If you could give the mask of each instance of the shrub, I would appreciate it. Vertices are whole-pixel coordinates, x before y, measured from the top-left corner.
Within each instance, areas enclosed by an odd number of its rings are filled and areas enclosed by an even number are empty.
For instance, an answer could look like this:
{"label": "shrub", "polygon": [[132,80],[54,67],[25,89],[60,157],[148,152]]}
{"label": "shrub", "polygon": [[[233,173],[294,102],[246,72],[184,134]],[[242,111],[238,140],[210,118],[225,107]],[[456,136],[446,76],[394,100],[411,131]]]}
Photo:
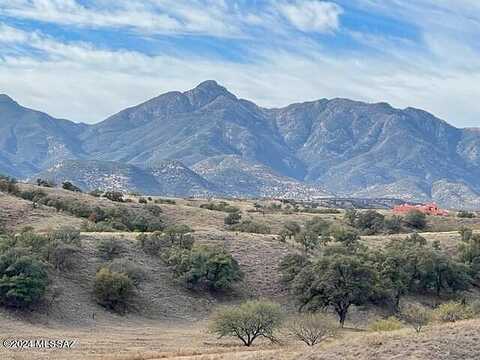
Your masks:
{"label": "shrub", "polygon": [[82,190],[81,189],[70,182],[68,181],[66,181],[62,183],[62,188],[69,191],[78,192],[82,192]]}
{"label": "shrub", "polygon": [[229,227],[229,230],[250,233],[265,234],[269,234],[272,232],[271,231],[270,227],[264,224],[252,221],[253,220],[245,220]]}
{"label": "shrub", "polygon": [[301,227],[297,222],[293,221],[287,221],[283,226],[283,227],[279,233],[280,239],[281,241],[285,242],[286,240],[298,235],[301,231]]}
{"label": "shrub", "polygon": [[296,243],[300,245],[301,246],[303,251],[307,254],[311,252],[317,248],[320,243],[320,239],[318,234],[316,232],[310,231],[302,231],[297,234],[296,234],[294,239]]}
{"label": "shrub", "polygon": [[420,333],[423,328],[424,327],[429,324],[432,318],[432,311],[422,306],[412,304],[404,307],[401,311],[401,317],[408,325],[412,326],[417,333]]}
{"label": "shrub", "polygon": [[159,216],[163,213],[162,209],[158,206],[151,204],[147,204],[149,205],[144,206],[144,209],[150,213],[151,215],[155,216]]}
{"label": "shrub", "polygon": [[116,257],[122,254],[125,250],[124,246],[117,240],[113,238],[109,238],[105,239],[101,239],[96,246],[97,248],[98,256],[106,260],[111,260]]}
{"label": "shrub", "polygon": [[12,248],[0,256],[0,303],[5,306],[20,308],[26,308],[42,299],[45,293],[48,281],[48,277],[45,266],[34,257],[26,254],[23,249]]}
{"label": "shrub", "polygon": [[469,307],[459,302],[455,302],[451,301],[453,302],[449,302],[439,305],[433,312],[433,318],[438,321],[445,322],[454,322],[458,321],[472,318],[474,315],[473,310]]}
{"label": "shrub", "polygon": [[320,208],[322,209],[316,208],[304,208],[300,210],[300,212],[316,214],[340,214],[341,212],[340,210],[332,208]]}
{"label": "shrub", "polygon": [[472,301],[469,306],[472,311],[475,317],[480,315],[480,300],[477,299],[477,300]]}
{"label": "shrub", "polygon": [[153,255],[158,255],[162,248],[169,245],[169,241],[166,236],[159,232],[155,232],[152,234],[140,234],[137,238],[138,241],[142,250],[148,254]]}
{"label": "shrub", "polygon": [[457,215],[458,218],[475,218],[475,214],[473,212],[465,211],[462,210],[458,212]]}
{"label": "shrub", "polygon": [[288,284],[292,282],[295,278],[309,262],[307,257],[305,255],[293,254],[289,254],[283,257],[279,265],[279,269],[282,276],[281,279],[283,283]]}
{"label": "shrub", "polygon": [[283,314],[279,305],[271,302],[255,301],[248,301],[238,306],[232,307],[228,307],[218,311],[213,317],[210,324],[210,331],[222,337],[227,336],[235,337],[242,341],[245,346],[251,346],[258,337],[263,337],[272,341],[276,341],[275,332],[282,322],[283,318]]}
{"label": "shrub", "polygon": [[229,213],[224,219],[224,224],[227,225],[234,225],[239,223],[241,219],[241,214],[238,212],[234,212],[236,213]]}
{"label": "shrub", "polygon": [[372,210],[368,210],[366,211],[358,212],[357,217],[355,221],[355,226],[365,234],[368,235],[372,235],[380,232],[383,230],[385,217],[381,214],[376,211]]}
{"label": "shrub", "polygon": [[103,195],[103,191],[99,189],[96,189],[89,192],[89,195],[96,197],[99,197]]}
{"label": "shrub", "polygon": [[227,202],[222,201],[218,203],[213,203],[201,204],[200,207],[201,208],[215,211],[219,211],[223,212],[232,213],[240,212],[240,209],[237,207],[229,205]]}
{"label": "shrub", "polygon": [[80,231],[72,227],[65,226],[55,230],[49,232],[47,236],[52,240],[60,241],[66,244],[73,245],[79,247],[81,246]]}
{"label": "shrub", "polygon": [[402,230],[401,217],[393,215],[395,216],[387,217],[384,220],[383,226],[385,231],[389,234],[393,234],[398,233]]}
{"label": "shrub", "polygon": [[81,227],[81,231],[86,232],[115,232],[116,228],[115,230],[110,223],[106,222],[100,222],[96,223],[91,221],[84,220],[86,221],[83,221]]}
{"label": "shrub", "polygon": [[146,204],[148,203],[146,199],[142,197],[141,196],[138,200],[138,202],[142,204]]}
{"label": "shrub", "polygon": [[403,219],[406,224],[416,229],[423,229],[425,228],[427,223],[426,220],[426,215],[420,211],[416,210],[412,210],[407,213]]}
{"label": "shrub", "polygon": [[104,266],[96,274],[94,286],[94,293],[97,301],[100,305],[120,313],[124,313],[128,303],[134,292],[134,286],[132,280],[124,273],[113,272]]}
{"label": "shrub", "polygon": [[108,265],[108,268],[111,272],[122,273],[127,275],[131,280],[137,286],[146,279],[146,274],[144,270],[139,266],[132,262],[126,259],[115,259]]}
{"label": "shrub", "polygon": [[0,175],[0,191],[12,194],[17,195],[21,192],[20,191],[18,187],[16,179],[6,176]]}
{"label": "shrub", "polygon": [[333,320],[328,316],[320,313],[314,314],[306,314],[297,316],[287,324],[287,331],[296,338],[309,346],[314,346],[329,337],[334,336],[337,330],[337,327]]}
{"label": "shrub", "polygon": [[169,240],[172,246],[176,246],[182,248],[189,249],[193,246],[194,240],[193,236],[190,234],[195,231],[187,225],[178,224],[172,225],[167,227],[164,232],[166,236]]}
{"label": "shrub", "polygon": [[114,191],[108,191],[104,193],[103,196],[104,197],[112,201],[117,202],[124,202],[124,197],[122,192]]}
{"label": "shrub", "polygon": [[360,239],[360,237],[357,231],[346,228],[340,227],[342,228],[337,228],[332,231],[333,240],[344,245],[347,247],[351,247],[356,245]]}
{"label": "shrub", "polygon": [[314,217],[316,218],[311,219],[306,222],[305,227],[307,231],[313,232],[319,235],[325,234],[329,232],[330,226],[330,222],[326,221],[319,217]]}
{"label": "shrub", "polygon": [[154,202],[156,204],[164,204],[175,205],[176,203],[176,201],[175,200],[167,199],[163,199],[159,198],[161,199],[155,199]]}
{"label": "shrub", "polygon": [[404,326],[403,325],[400,320],[399,320],[395,317],[392,316],[385,319],[378,320],[369,325],[369,330],[375,332],[382,332],[395,331],[400,329]]}
{"label": "shrub", "polygon": [[56,185],[53,181],[46,179],[42,179],[38,178],[36,181],[36,182],[38,186],[52,188],[56,186]]}
{"label": "shrub", "polygon": [[57,242],[52,248],[50,252],[48,260],[56,269],[61,270],[69,270],[73,267],[75,258],[75,254],[78,252],[78,248],[69,244],[61,243],[63,242]]}
{"label": "shrub", "polygon": [[20,192],[19,195],[22,198],[36,203],[37,202],[41,202],[39,201],[47,196],[45,192],[39,189],[34,189],[32,190],[28,190]]}
{"label": "shrub", "polygon": [[221,290],[230,288],[236,282],[242,279],[243,275],[237,262],[226,250],[220,247],[214,246],[198,245],[200,246],[194,246],[191,250],[182,248],[175,247],[170,250],[166,259],[167,263],[173,267],[176,277],[185,283],[189,287],[193,287],[199,285],[204,285],[212,290]]}

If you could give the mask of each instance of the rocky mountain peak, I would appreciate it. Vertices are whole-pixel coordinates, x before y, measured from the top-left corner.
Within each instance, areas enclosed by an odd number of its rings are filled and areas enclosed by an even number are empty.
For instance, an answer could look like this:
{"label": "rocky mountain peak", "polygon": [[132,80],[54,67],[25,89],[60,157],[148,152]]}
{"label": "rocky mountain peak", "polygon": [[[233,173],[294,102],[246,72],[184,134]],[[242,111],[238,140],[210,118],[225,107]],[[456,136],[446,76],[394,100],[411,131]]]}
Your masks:
{"label": "rocky mountain peak", "polygon": [[231,93],[224,87],[220,85],[214,80],[208,80],[201,83],[196,87],[184,93],[189,99],[191,104],[196,108],[200,108],[208,104],[213,101],[220,96],[224,96],[233,99],[237,99],[236,96]]}
{"label": "rocky mountain peak", "polygon": [[11,104],[12,105],[18,105],[18,103],[10,97],[8,95],[4,94],[0,94],[0,104],[5,105]]}

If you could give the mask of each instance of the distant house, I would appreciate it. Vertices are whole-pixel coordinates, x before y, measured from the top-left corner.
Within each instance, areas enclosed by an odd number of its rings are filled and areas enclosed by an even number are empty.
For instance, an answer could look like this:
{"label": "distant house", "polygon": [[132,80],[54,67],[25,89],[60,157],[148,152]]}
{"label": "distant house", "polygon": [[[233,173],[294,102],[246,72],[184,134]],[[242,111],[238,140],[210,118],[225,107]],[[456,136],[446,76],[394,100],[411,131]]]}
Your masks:
{"label": "distant house", "polygon": [[427,215],[440,216],[447,216],[449,212],[440,208],[434,203],[428,203],[421,205],[410,205],[406,204],[398,205],[393,208],[393,212],[398,215],[405,214],[413,210],[419,211]]}

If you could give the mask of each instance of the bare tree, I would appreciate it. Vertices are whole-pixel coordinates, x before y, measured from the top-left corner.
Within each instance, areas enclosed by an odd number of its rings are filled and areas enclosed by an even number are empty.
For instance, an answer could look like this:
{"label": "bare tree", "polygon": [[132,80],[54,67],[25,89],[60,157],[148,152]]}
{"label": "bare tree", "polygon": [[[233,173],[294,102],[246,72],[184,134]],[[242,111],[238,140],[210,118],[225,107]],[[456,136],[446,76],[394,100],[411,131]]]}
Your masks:
{"label": "bare tree", "polygon": [[287,329],[288,333],[309,346],[313,346],[330,337],[334,336],[337,330],[337,327],[334,321],[328,315],[321,313],[310,313],[308,314],[303,314],[296,317],[287,323]]}

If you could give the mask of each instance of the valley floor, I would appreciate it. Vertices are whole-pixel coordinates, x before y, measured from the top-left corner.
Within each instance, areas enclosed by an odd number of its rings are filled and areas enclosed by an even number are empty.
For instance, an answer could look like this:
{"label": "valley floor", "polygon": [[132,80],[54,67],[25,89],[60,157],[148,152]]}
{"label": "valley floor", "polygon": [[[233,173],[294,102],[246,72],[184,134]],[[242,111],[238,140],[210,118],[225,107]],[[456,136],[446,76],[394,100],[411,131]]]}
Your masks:
{"label": "valley floor", "polygon": [[104,324],[87,328],[54,327],[37,325],[1,318],[0,323],[0,339],[20,338],[25,339],[62,339],[77,340],[72,349],[40,350],[9,350],[2,347],[0,351],[0,358],[8,360],[138,360],[176,359],[187,360],[218,360],[222,359],[243,360],[379,360],[401,359],[416,360],[472,360],[480,358],[480,321],[476,320],[460,322],[447,325],[432,325],[418,335],[410,328],[388,333],[375,333],[347,330],[335,340],[310,348],[291,341],[276,345],[261,342],[250,348],[242,347],[234,340],[220,340],[205,332],[204,322],[188,323],[158,323],[125,319],[122,323]]}

